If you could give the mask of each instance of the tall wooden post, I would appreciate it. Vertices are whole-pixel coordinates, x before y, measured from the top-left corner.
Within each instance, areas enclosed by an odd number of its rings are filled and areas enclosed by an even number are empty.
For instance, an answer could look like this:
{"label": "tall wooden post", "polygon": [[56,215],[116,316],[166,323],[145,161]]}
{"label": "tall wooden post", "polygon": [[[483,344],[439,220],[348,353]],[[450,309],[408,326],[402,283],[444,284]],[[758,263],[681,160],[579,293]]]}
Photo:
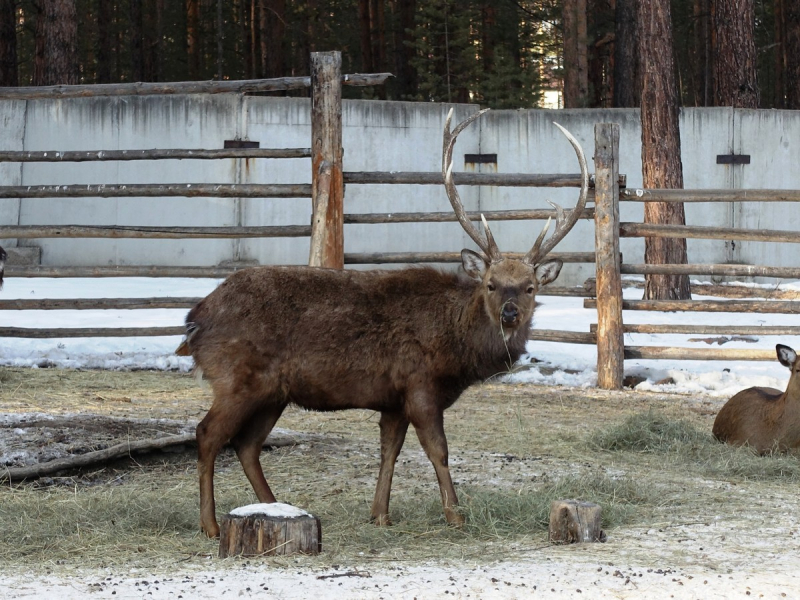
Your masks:
{"label": "tall wooden post", "polygon": [[624,369],[624,349],[622,311],[622,291],[620,265],[619,230],[619,124],[600,123],[595,125],[595,220],[596,290],[598,319],[597,334],[597,362],[598,386],[603,389],[621,389]]}
{"label": "tall wooden post", "polygon": [[318,52],[311,54],[311,69],[312,189],[312,227],[309,265],[330,268],[344,268],[343,216],[342,133],[341,52]]}

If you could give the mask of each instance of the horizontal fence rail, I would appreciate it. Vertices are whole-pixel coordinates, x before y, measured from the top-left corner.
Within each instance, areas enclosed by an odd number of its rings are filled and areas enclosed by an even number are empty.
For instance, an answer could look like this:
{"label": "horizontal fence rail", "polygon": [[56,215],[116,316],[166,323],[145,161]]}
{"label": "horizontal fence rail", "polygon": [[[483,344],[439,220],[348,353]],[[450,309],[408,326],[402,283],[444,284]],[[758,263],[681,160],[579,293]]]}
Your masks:
{"label": "horizontal fence rail", "polygon": [[[311,76],[225,81],[149,82],[110,84],[4,87],[0,87],[0,99],[52,99],[115,96],[141,96],[187,94],[252,93],[284,91],[311,87]],[[342,75],[341,80],[342,85],[351,86],[366,86],[381,85],[394,75],[390,73],[377,73],[373,74],[350,74]]]}
{"label": "horizontal fence rail", "polygon": [[[726,325],[693,325],[671,324],[624,324],[623,331],[627,333],[662,334],[687,334],[759,336],[764,335],[800,335],[800,326],[748,326]],[[597,329],[597,324],[592,324],[589,329],[594,334]]]}
{"label": "horizontal fence rail", "polygon": [[0,186],[0,198],[100,197],[104,198],[135,197],[206,197],[229,198],[296,198],[311,197],[311,184],[207,184],[174,183],[170,184],[85,184],[28,186]]}
{"label": "horizontal fence rail", "polygon": [[800,268],[788,267],[776,267],[753,265],[711,264],[621,264],[621,274],[631,274],[644,275],[648,274],[730,276],[763,277],[771,277],[787,279],[800,279]]}
{"label": "horizontal fence rail", "polygon": [[0,226],[0,238],[117,238],[189,239],[240,238],[308,237],[311,233],[311,226],[244,226],[222,227],[165,227],[121,226],[89,226],[68,225],[64,226]]}
{"label": "horizontal fence rail", "polygon": [[9,337],[35,339],[94,337],[145,337],[182,335],[186,333],[185,327],[181,326],[171,327],[88,328],[30,328],[0,327],[0,337]]}
{"label": "horizontal fence rail", "polygon": [[619,190],[619,200],[635,202],[768,202],[800,202],[800,190],[770,189],[749,190],[735,189],[700,190],[682,189],[644,189],[628,188]]}
{"label": "horizontal fence rail", "polygon": [[0,151],[0,162],[71,162],[126,161],[180,159],[211,160],[231,158],[236,159],[251,159],[262,158],[266,159],[301,158],[311,158],[311,148],[281,149],[253,148],[226,148],[222,149],[159,149],[125,150],[63,151]]}
{"label": "horizontal fence rail", "polygon": [[620,223],[620,237],[650,237],[673,238],[691,238],[773,242],[800,243],[800,232],[794,231],[773,231],[735,228],[723,228],[696,226],[629,223]]}
{"label": "horizontal fence rail", "polygon": [[774,350],[758,349],[717,349],[647,346],[625,346],[625,359],[647,359],[690,360],[723,360],[728,361],[732,360],[753,361],[776,361],[776,355]]}
{"label": "horizontal fence rail", "polygon": [[[756,300],[752,301],[736,300],[715,301],[705,300],[622,300],[622,310],[652,311],[657,312],[724,312],[747,313],[757,312],[762,313],[789,314],[800,314],[800,302],[788,301],[762,301]],[[584,303],[584,308],[597,308],[596,300],[586,299]]]}

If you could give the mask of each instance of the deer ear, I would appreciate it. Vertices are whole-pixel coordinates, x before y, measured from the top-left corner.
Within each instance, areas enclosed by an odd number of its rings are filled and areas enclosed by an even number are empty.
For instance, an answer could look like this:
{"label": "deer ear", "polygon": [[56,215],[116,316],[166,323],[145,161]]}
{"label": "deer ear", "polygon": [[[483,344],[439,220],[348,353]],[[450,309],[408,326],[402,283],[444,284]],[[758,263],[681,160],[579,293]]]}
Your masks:
{"label": "deer ear", "polygon": [[555,280],[558,276],[563,265],[563,262],[559,259],[555,259],[542,264],[536,267],[536,278],[540,285],[545,285]]}
{"label": "deer ear", "polygon": [[467,249],[461,250],[462,266],[467,275],[473,279],[481,281],[488,267],[488,263],[486,259],[474,251]]}
{"label": "deer ear", "polygon": [[787,346],[780,344],[776,344],[776,351],[778,359],[782,365],[787,367],[791,369],[793,366],[797,358],[795,351],[791,348]]}

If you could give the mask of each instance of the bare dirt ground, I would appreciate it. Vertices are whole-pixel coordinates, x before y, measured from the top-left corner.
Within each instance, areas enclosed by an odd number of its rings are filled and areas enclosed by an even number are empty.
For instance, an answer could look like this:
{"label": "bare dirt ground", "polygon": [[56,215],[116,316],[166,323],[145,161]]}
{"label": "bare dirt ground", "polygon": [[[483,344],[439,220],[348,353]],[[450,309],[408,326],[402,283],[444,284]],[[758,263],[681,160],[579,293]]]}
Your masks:
{"label": "bare dirt ground", "polygon": [[[411,433],[399,460],[391,497],[394,526],[380,532],[366,522],[378,464],[377,417],[362,411],[321,414],[289,409],[279,423],[282,436],[295,437],[297,444],[266,451],[261,459],[276,496],[322,517],[324,553],[318,557],[218,560],[214,543],[196,533],[197,502],[193,447],[129,458],[20,485],[5,484],[0,494],[1,565],[0,584],[9,599],[36,596],[119,598],[242,597],[301,598],[338,595],[349,598],[485,598],[572,597],[665,598],[800,597],[800,505],[795,477],[756,478],[685,461],[669,453],[601,452],[585,442],[592,432],[622,422],[627,416],[653,409],[709,432],[722,400],[674,395],[496,384],[473,387],[446,415],[452,473],[463,504],[471,509],[464,532],[444,526],[433,470]],[[210,407],[210,394],[187,375],[173,373],[0,369],[0,455],[8,467],[190,429]],[[525,499],[543,486],[571,477],[598,476],[627,481],[627,498],[586,498],[611,509],[620,501],[605,544],[554,546],[547,543],[545,530],[525,520]],[[218,459],[218,513],[255,500],[231,451]],[[121,526],[130,498],[143,505],[151,495],[153,504],[146,512],[165,513],[154,533],[137,524],[126,534]],[[491,517],[481,516],[482,507],[499,511]],[[116,524],[103,531],[99,520]]]}

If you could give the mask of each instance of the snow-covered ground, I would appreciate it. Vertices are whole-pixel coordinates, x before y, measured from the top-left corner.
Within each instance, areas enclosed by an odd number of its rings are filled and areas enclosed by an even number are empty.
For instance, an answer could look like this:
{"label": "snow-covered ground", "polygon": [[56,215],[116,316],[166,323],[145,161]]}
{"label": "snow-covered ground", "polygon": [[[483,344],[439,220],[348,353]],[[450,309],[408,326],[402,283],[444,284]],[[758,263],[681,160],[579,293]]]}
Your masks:
{"label": "snow-covered ground", "polygon": [[[181,336],[163,337],[31,339],[17,338],[0,338],[0,365],[74,367],[120,369],[132,368],[189,370],[192,359],[173,355]],[[637,389],[730,396],[744,387],[757,386],[784,387],[790,373],[776,361],[675,361],[627,360],[624,372],[646,378]],[[5,299],[152,297],[201,297],[212,291],[220,281],[207,279],[112,278],[62,279],[32,278],[8,278],[1,295]],[[0,326],[31,327],[133,327],[181,325],[187,311],[182,309],[136,310],[0,311]],[[534,366],[508,377],[513,381],[556,385],[593,386],[596,382],[596,351],[594,346],[545,342],[529,342],[528,351],[547,368],[543,372]],[[627,322],[660,324],[679,321],[685,324],[800,325],[800,315],[728,313],[664,313],[627,311],[624,316]],[[583,298],[541,296],[534,322],[534,328],[588,332],[590,324],[596,322],[596,311],[583,308]],[[711,336],[627,334],[625,344],[633,345],[709,347],[708,341],[689,341]],[[777,342],[800,348],[799,336],[761,336],[744,341],[728,341],[724,348],[773,348]],[[641,289],[625,289],[625,298],[641,298]],[[667,380],[675,383],[658,383]]]}

